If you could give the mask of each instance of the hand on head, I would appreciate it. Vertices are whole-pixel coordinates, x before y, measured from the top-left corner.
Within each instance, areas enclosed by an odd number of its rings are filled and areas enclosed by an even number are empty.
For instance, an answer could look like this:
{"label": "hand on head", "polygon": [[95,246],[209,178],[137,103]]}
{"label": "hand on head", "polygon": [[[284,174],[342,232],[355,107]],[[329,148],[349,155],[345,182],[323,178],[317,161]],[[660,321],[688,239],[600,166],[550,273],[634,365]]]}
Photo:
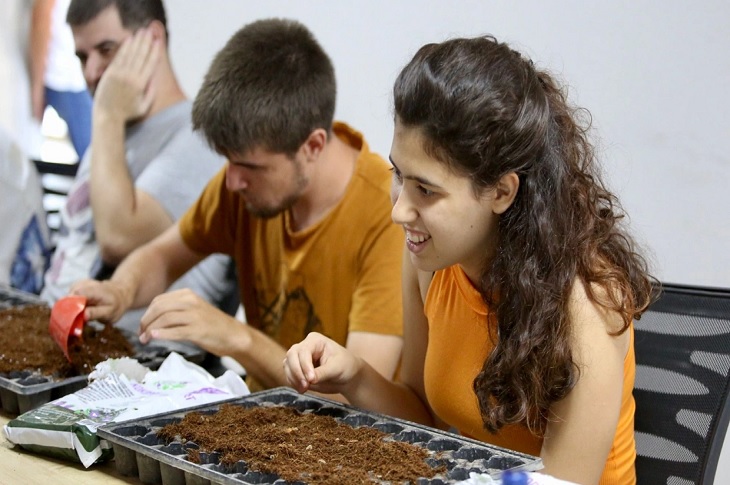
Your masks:
{"label": "hand on head", "polygon": [[349,385],[354,384],[354,379],[363,365],[363,361],[332,340],[319,333],[312,332],[301,342],[292,346],[287,352],[286,357],[283,363],[288,383],[299,392],[303,393],[309,390],[330,394],[342,393]]}
{"label": "hand on head", "polygon": [[94,95],[94,112],[102,112],[106,115],[128,121],[140,118],[149,112],[154,100],[155,94],[151,80],[159,63],[161,48],[160,41],[154,38],[150,29],[142,28],[125,40],[101,78]]}

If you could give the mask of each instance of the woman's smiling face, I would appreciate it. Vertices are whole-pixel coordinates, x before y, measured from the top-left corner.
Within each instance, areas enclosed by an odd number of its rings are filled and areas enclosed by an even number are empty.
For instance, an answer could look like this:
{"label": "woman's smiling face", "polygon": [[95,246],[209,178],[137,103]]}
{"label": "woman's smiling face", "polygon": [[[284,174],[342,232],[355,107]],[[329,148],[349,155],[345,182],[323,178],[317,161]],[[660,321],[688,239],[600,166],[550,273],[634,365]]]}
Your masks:
{"label": "woman's smiling face", "polygon": [[412,264],[418,269],[431,272],[456,264],[460,264],[473,282],[478,283],[488,258],[496,249],[498,214],[505,210],[499,202],[495,203],[496,189],[483,190],[477,196],[470,178],[455,173],[444,163],[426,153],[424,149],[425,138],[420,129],[403,126],[396,121],[390,157],[393,167],[393,176],[391,192],[393,222],[403,226]]}

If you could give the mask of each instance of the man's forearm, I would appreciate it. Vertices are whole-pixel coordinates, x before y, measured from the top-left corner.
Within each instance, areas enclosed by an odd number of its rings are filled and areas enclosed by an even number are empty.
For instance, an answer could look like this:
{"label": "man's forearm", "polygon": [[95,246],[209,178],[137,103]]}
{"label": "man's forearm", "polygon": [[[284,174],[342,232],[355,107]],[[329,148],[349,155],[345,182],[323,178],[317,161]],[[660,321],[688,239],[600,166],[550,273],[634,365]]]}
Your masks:
{"label": "man's forearm", "polygon": [[241,324],[240,338],[236,338],[231,344],[231,351],[227,354],[240,362],[246,372],[267,388],[287,385],[282,363],[286,354],[286,350],[280,344],[264,333],[248,325]]}
{"label": "man's forearm", "polygon": [[110,280],[123,288],[130,303],[129,308],[137,308],[148,306],[155,297],[163,292],[171,285],[174,280],[169,273],[166,266],[162,263],[163,259],[156,256],[155,248],[149,246],[144,246],[133,252],[119,265]]}
{"label": "man's forearm", "polygon": [[133,216],[135,207],[135,189],[127,166],[125,148],[125,120],[94,110],[91,150],[90,197],[94,218],[96,238],[102,248],[116,245],[117,235],[128,230],[129,220]]}
{"label": "man's forearm", "polygon": [[48,53],[48,49],[51,33],[51,20],[54,0],[35,0],[33,4],[29,41],[31,92],[33,104],[33,115],[38,121],[42,121],[43,111],[44,106],[42,102],[45,98],[44,94],[45,82],[44,78],[46,69]]}

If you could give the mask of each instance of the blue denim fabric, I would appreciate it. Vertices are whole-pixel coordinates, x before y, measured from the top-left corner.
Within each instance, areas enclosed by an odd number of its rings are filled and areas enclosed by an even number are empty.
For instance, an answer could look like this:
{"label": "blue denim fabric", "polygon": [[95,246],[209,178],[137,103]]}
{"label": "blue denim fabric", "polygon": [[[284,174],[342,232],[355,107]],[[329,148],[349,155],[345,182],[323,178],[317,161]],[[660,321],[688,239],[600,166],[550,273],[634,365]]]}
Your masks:
{"label": "blue denim fabric", "polygon": [[45,89],[46,103],[55,109],[59,116],[66,122],[69,132],[69,136],[79,159],[83,156],[90,142],[91,132],[91,123],[92,99],[87,89],[80,92],[68,92],[56,91],[46,87]]}

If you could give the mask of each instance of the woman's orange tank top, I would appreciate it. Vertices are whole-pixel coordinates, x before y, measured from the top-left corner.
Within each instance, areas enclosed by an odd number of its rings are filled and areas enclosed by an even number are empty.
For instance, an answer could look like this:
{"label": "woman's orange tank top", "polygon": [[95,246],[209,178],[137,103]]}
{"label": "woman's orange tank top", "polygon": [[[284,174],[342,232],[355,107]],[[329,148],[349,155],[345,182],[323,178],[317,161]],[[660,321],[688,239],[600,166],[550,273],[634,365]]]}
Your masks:
{"label": "woman's orange tank top", "polygon": [[[496,328],[493,313],[487,325],[487,307],[480,294],[459,266],[453,266],[435,273],[429,288],[425,304],[425,311],[429,324],[429,336],[424,372],[425,390],[430,406],[439,418],[465,435],[502,447],[539,456],[543,439],[530,433],[525,426],[513,425],[504,427],[495,435],[484,429],[472,384],[493,346],[488,326],[492,326],[496,339]],[[635,485],[634,399],[632,393],[635,374],[633,331],[632,325],[630,347],[624,361],[624,380],[620,416],[612,448],[610,452],[600,481],[600,485]]]}

